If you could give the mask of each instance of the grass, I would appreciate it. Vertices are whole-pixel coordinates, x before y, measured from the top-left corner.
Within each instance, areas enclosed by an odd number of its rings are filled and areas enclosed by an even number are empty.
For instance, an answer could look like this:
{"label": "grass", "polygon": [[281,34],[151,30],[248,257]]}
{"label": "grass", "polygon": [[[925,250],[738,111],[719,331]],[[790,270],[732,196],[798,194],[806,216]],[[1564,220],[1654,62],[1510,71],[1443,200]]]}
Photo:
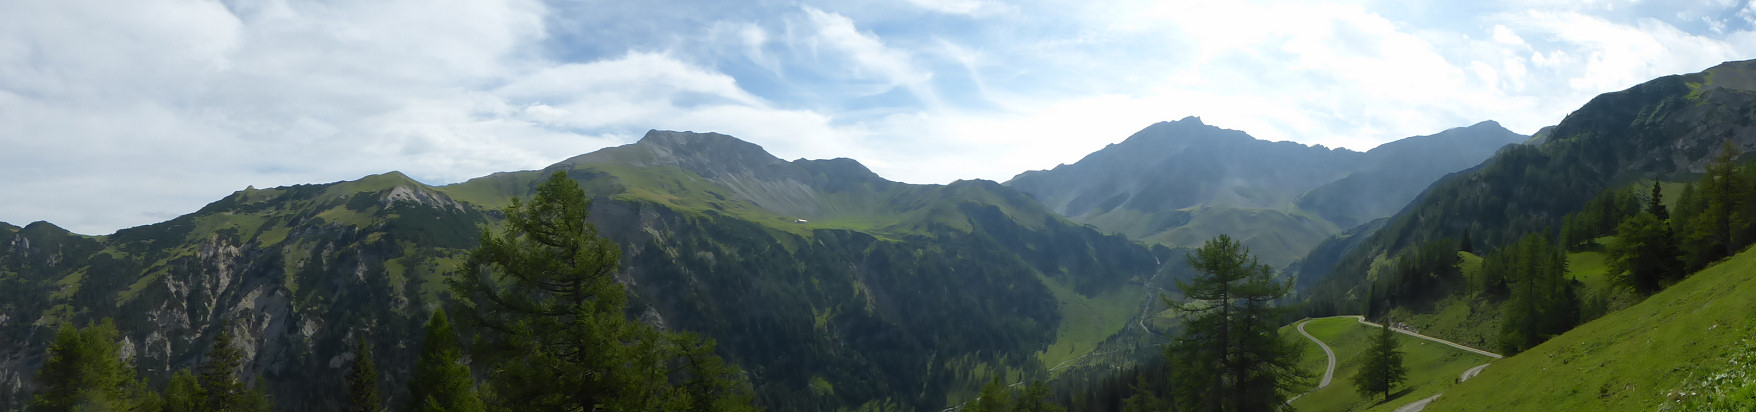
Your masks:
{"label": "grass", "polygon": [[1087,297],[1079,294],[1067,286],[1039,275],[1040,279],[1048,286],[1059,302],[1062,315],[1058,328],[1056,341],[1037,356],[1045,368],[1053,368],[1061,363],[1090,353],[1103,341],[1124,329],[1136,316],[1147,294],[1143,288],[1119,288],[1107,294],[1094,297]]}
{"label": "grass", "polygon": [[1473,347],[1491,351],[1498,336],[1502,320],[1500,302],[1489,301],[1476,294],[1469,295],[1452,295],[1435,303],[1431,313],[1413,313],[1400,308],[1393,310],[1389,316],[1393,320],[1404,323],[1420,333]]}
{"label": "grass", "polygon": [[1667,392],[1685,383],[1693,375],[1721,369],[1717,359],[1724,359],[1728,351],[1740,347],[1740,341],[1756,334],[1756,288],[1756,253],[1746,251],[1697,273],[1687,279],[1628,308],[1589,322],[1519,355],[1502,360],[1476,378],[1453,389],[1427,409],[1434,411],[1463,410],[1651,410],[1665,402]]}
{"label": "grass", "polygon": [[[1409,370],[1407,382],[1395,389],[1390,400],[1386,403],[1376,396],[1368,397],[1360,395],[1353,386],[1351,379],[1363,362],[1362,355],[1369,346],[1371,337],[1378,332],[1377,328],[1361,324],[1351,317],[1312,319],[1306,326],[1306,331],[1330,346],[1336,353],[1338,363],[1333,382],[1327,387],[1311,392],[1291,404],[1299,410],[1326,411],[1360,410],[1375,411],[1391,411],[1398,407],[1449,390],[1464,371],[1490,361],[1487,357],[1464,351],[1445,345],[1401,334],[1396,335],[1404,355],[1404,364]],[[1318,362],[1305,361],[1300,364],[1311,367],[1305,371],[1320,379],[1325,364],[1321,350],[1317,349]],[[1296,330],[1289,329],[1282,330],[1301,339]]]}

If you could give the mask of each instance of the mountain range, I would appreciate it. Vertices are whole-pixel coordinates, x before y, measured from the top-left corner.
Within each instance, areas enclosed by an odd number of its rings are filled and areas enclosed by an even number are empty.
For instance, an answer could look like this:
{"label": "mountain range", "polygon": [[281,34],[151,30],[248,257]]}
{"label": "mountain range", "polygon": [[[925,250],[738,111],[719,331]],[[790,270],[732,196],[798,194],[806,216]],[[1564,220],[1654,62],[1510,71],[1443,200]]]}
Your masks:
{"label": "mountain range", "polygon": [[115,319],[144,376],[161,384],[171,371],[196,364],[222,329],[247,342],[247,375],[262,377],[282,404],[314,409],[338,408],[338,380],[358,338],[368,338],[392,388],[404,386],[427,313],[450,300],[440,280],[453,270],[514,197],[527,196],[542,178],[559,170],[576,179],[593,198],[591,220],[625,252],[619,277],[635,296],[630,315],[661,327],[692,331],[718,340],[721,355],[745,368],[765,405],[778,410],[813,410],[870,405],[936,408],[977,382],[971,370],[1043,373],[1045,363],[1085,354],[1127,325],[1147,296],[1137,285],[1150,281],[1171,255],[1062,219],[1013,189],[989,181],[961,181],[946,185],[913,185],[887,181],[849,159],[780,161],[756,145],[719,134],[653,131],[636,143],[575,157],[541,170],[495,174],[449,186],[431,187],[394,172],[347,182],[239,191],[185,216],[104,236],[79,236],[44,222],[0,228],[6,247],[0,261],[0,369],[6,405],[21,405],[57,324]]}
{"label": "mountain range", "polygon": [[764,407],[775,410],[936,409],[968,400],[990,378],[1045,379],[1076,369],[1104,373],[1157,349],[1163,333],[1176,327],[1157,295],[1188,272],[1184,249],[1223,233],[1239,239],[1262,261],[1295,276],[1307,314],[1371,312],[1374,276],[1421,244],[1464,239],[1486,252],[1531,233],[1552,230],[1603,191],[1651,181],[1694,178],[1726,141],[1748,153],[1756,144],[1756,62],[1731,62],[1694,74],[1669,76],[1600,96],[1533,138],[1512,132],[1491,121],[1392,142],[1364,152],[1258,139],[1191,118],[1154,124],[1073,164],[1020,174],[1004,184],[978,179],[928,186],[888,181],[853,159],[783,161],[754,144],[721,134],[653,130],[634,143],[579,155],[538,170],[502,172],[446,186],[429,186],[394,171],[350,181],[237,191],[185,216],[100,236],[77,235],[46,222],[0,226],[0,410],[25,404],[57,326],[114,319],[141,375],[161,386],[174,370],[199,364],[222,330],[244,343],[246,375],[265,383],[283,410],[337,410],[343,375],[361,339],[373,346],[391,403],[402,402],[428,314],[452,301],[441,280],[456,272],[485,229],[502,224],[505,208],[557,171],[579,183],[593,200],[590,220],[624,252],[618,279],[632,294],[628,315],[664,329],[692,331],[717,340],[719,354],[744,369]]}
{"label": "mountain range", "polygon": [[1223,232],[1241,241],[1266,263],[1280,268],[1305,255],[1316,244],[1345,230],[1397,212],[1438,177],[1476,165],[1502,147],[1529,139],[1490,121],[1387,143],[1365,152],[1255,139],[1244,132],[1205,125],[1199,118],[1191,117],[1177,121],[1156,123],[1077,162],[1017,175],[1006,184],[1030,195],[1056,213],[1103,230],[1150,243],[1191,248]]}

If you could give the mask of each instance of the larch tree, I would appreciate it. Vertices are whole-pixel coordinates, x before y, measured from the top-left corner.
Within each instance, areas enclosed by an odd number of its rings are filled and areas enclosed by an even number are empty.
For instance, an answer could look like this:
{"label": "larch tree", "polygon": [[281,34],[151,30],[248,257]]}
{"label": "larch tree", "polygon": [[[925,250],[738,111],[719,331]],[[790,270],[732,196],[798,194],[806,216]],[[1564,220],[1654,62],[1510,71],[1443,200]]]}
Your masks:
{"label": "larch tree", "polygon": [[1289,292],[1289,285],[1273,280],[1270,268],[1257,262],[1241,244],[1222,234],[1206,243],[1189,256],[1189,263],[1201,273],[1187,282],[1176,282],[1185,302],[1166,302],[1185,315],[1185,330],[1167,346],[1167,358],[1176,366],[1171,375],[1172,397],[1179,410],[1204,411],[1246,411],[1274,409],[1284,404],[1287,390],[1303,377],[1296,365],[1301,354],[1294,342],[1281,338],[1276,330],[1284,310],[1273,303]]}
{"label": "larch tree", "polygon": [[120,335],[113,322],[107,320],[79,330],[70,325],[62,325],[48,351],[48,360],[38,372],[38,382],[43,386],[29,406],[31,411],[109,410],[120,411],[146,410],[146,392],[135,376],[132,365],[120,357]]}
{"label": "larch tree", "polygon": [[1388,323],[1380,326],[1380,332],[1374,336],[1372,343],[1365,354],[1365,362],[1357,371],[1352,380],[1356,389],[1363,397],[1382,393],[1384,401],[1388,401],[1392,388],[1406,381],[1407,370],[1403,362],[1403,356],[1394,332],[1389,328]]}
{"label": "larch tree", "polygon": [[[684,339],[630,319],[625,312],[628,299],[622,285],[615,280],[622,254],[613,242],[600,236],[595,226],[587,221],[591,204],[584,190],[560,170],[541,183],[528,203],[516,198],[506,210],[506,221],[502,233],[484,232],[481,244],[447,283],[458,300],[458,322],[471,327],[472,360],[486,370],[491,389],[487,401],[497,407],[521,410],[589,411],[602,410],[730,410],[751,408],[752,397],[733,368],[708,361],[700,339]],[[678,387],[672,380],[692,383]]]}
{"label": "larch tree", "polygon": [[382,393],[380,389],[378,372],[370,344],[364,336],[358,339],[357,353],[352,363],[352,367],[347,377],[347,410],[351,412],[376,412],[384,410]]}
{"label": "larch tree", "polygon": [[481,412],[487,410],[475,388],[475,382],[470,369],[462,360],[462,348],[444,310],[440,309],[433,314],[426,326],[427,334],[422,343],[421,352],[410,386],[411,410],[423,412]]}

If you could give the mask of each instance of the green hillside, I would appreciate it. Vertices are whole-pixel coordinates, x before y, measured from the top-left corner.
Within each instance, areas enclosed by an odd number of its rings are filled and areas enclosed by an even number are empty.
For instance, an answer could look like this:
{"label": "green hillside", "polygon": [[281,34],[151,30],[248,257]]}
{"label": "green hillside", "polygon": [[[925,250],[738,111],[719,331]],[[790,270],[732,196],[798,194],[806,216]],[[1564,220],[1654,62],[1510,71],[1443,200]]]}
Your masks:
{"label": "green hillside", "polygon": [[[1442,344],[1401,334],[1396,334],[1409,373],[1406,382],[1398,387],[1387,403],[1377,397],[1367,399],[1354,390],[1351,379],[1363,362],[1360,357],[1367,349],[1373,336],[1379,332],[1378,328],[1359,323],[1354,317],[1333,317],[1306,321],[1305,331],[1328,345],[1335,352],[1338,364],[1330,386],[1307,393],[1293,402],[1292,406],[1299,410],[1320,411],[1391,411],[1402,405],[1429,397],[1442,392],[1448,392],[1462,373],[1469,369],[1493,361],[1488,357],[1464,351]],[[1321,377],[1326,365],[1326,356],[1313,344],[1306,351],[1306,358],[1301,365],[1314,376]],[[1282,336],[1307,341],[1293,325],[1282,329]]]}
{"label": "green hillside", "polygon": [[1756,289],[1756,252],[1746,251],[1710,267],[1633,306],[1585,324],[1518,355],[1499,361],[1476,378],[1451,390],[1427,409],[1431,411],[1474,410],[1654,410],[1672,399],[1670,391],[1684,389],[1689,382],[1727,371],[1729,355],[1750,349],[1756,329]]}
{"label": "green hillside", "polygon": [[1562,120],[1545,139],[1507,147],[1477,167],[1440,180],[1362,243],[1345,248],[1322,248],[1304,260],[1331,263],[1300,272],[1308,307],[1318,310],[1312,316],[1346,312],[1367,306],[1363,299],[1372,294],[1363,288],[1371,269],[1429,242],[1455,242],[1468,235],[1477,251],[1493,251],[1533,233],[1552,233],[1561,227],[1566,216],[1576,213],[1606,191],[1658,180],[1685,180],[1700,174],[1727,143],[1746,153],[1756,145],[1756,126],[1745,120],[1750,107],[1756,107],[1756,89],[1742,81],[1713,81],[1745,78],[1756,71],[1756,61],[1728,62],[1699,73],[1661,77],[1618,92],[1601,94]]}

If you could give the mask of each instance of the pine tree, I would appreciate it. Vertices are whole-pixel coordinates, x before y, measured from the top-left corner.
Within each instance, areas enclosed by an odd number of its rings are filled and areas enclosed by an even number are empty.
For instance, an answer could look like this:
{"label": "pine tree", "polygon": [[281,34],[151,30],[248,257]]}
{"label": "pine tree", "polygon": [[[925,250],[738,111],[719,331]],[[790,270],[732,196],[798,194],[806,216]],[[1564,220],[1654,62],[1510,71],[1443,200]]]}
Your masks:
{"label": "pine tree", "polygon": [[143,410],[146,394],[140,382],[136,380],[132,366],[120,357],[120,335],[113,322],[107,319],[97,324],[80,330],[66,324],[60,328],[48,351],[48,360],[39,371],[38,381],[44,387],[35,397],[29,408],[34,411],[110,410],[120,411]]}
{"label": "pine tree", "polygon": [[1715,161],[1708,165],[1706,173],[1702,178],[1698,193],[1702,201],[1700,215],[1692,218],[1689,236],[1691,246],[1689,263],[1694,267],[1702,267],[1717,259],[1734,254],[1744,244],[1737,236],[1742,229],[1748,225],[1749,218],[1747,210],[1750,189],[1746,186],[1739,168],[1733,161],[1737,155],[1737,149],[1728,141]]}
{"label": "pine tree", "polygon": [[1001,374],[997,374],[981,390],[979,396],[969,408],[969,412],[1007,412],[1011,407],[1010,391],[1002,379]]}
{"label": "pine tree", "polygon": [[1272,409],[1284,403],[1286,389],[1302,376],[1296,366],[1300,354],[1292,342],[1281,338],[1276,331],[1283,310],[1272,303],[1289,292],[1288,286],[1273,280],[1269,267],[1259,264],[1242,245],[1225,235],[1220,235],[1192,253],[1187,260],[1201,273],[1187,283],[1179,279],[1176,284],[1188,302],[1166,302],[1186,315],[1185,330],[1167,348],[1167,358],[1176,366],[1171,379],[1173,400],[1182,410],[1235,411]]}
{"label": "pine tree", "polygon": [[1399,348],[1399,343],[1387,324],[1382,324],[1379,333],[1375,335],[1371,346],[1364,355],[1366,361],[1357,371],[1353,379],[1356,390],[1363,396],[1382,393],[1385,401],[1389,400],[1391,390],[1397,385],[1406,381],[1407,370],[1403,363],[1403,355]]}
{"label": "pine tree", "polygon": [[260,387],[253,389],[246,387],[243,381],[237,375],[242,367],[245,354],[233,342],[233,338],[225,325],[221,325],[212,347],[195,377],[202,396],[198,411],[264,411],[271,410],[272,406],[265,393]]}
{"label": "pine tree", "polygon": [[1036,380],[1026,387],[1018,397],[1012,408],[1012,412],[1065,412],[1067,408],[1049,401],[1051,392],[1046,382],[1040,380]]}
{"label": "pine tree", "polygon": [[235,376],[242,363],[243,353],[234,345],[231,334],[223,329],[218,335],[199,372],[198,379],[206,398],[203,403],[206,410],[230,410],[241,403],[244,390],[244,384]]}
{"label": "pine tree", "polygon": [[206,396],[196,376],[187,369],[177,370],[164,391],[164,411],[169,412],[187,412],[203,410]]}
{"label": "pine tree", "polygon": [[1647,211],[1656,217],[1659,221],[1665,221],[1671,219],[1666,207],[1663,203],[1662,189],[1660,183],[1655,181],[1650,190],[1649,202]]}
{"label": "pine tree", "polygon": [[347,391],[348,399],[347,410],[353,412],[377,412],[383,410],[383,402],[379,384],[379,377],[370,344],[363,335],[359,340],[357,349],[358,353],[352,364],[352,368],[347,377]]}
{"label": "pine tree", "polygon": [[1609,273],[1618,283],[1630,287],[1643,294],[1650,294],[1658,291],[1662,283],[1680,276],[1682,263],[1669,225],[1650,212],[1642,212],[1618,225],[1616,240],[1611,243],[1608,251],[1610,256]]}
{"label": "pine tree", "polygon": [[748,389],[742,382],[727,378],[737,374],[723,371],[698,384],[715,386],[713,390],[673,388],[672,366],[680,363],[685,371],[710,354],[683,356],[700,348],[679,347],[677,338],[626,317],[627,294],[614,278],[622,254],[616,244],[599,236],[596,227],[587,221],[591,204],[583,190],[563,172],[556,172],[540,186],[528,204],[516,198],[506,210],[506,223],[502,234],[484,232],[482,242],[460,269],[460,275],[446,281],[460,301],[459,321],[472,327],[475,359],[488,371],[493,403],[517,410],[675,410],[697,405],[732,407],[725,402],[691,399],[688,393],[741,394]]}
{"label": "pine tree", "polygon": [[486,408],[474,387],[474,379],[468,366],[462,363],[462,350],[444,309],[439,309],[433,314],[426,326],[427,334],[422,344],[420,357],[413,377],[410,382],[411,410],[425,412],[483,412]]}

